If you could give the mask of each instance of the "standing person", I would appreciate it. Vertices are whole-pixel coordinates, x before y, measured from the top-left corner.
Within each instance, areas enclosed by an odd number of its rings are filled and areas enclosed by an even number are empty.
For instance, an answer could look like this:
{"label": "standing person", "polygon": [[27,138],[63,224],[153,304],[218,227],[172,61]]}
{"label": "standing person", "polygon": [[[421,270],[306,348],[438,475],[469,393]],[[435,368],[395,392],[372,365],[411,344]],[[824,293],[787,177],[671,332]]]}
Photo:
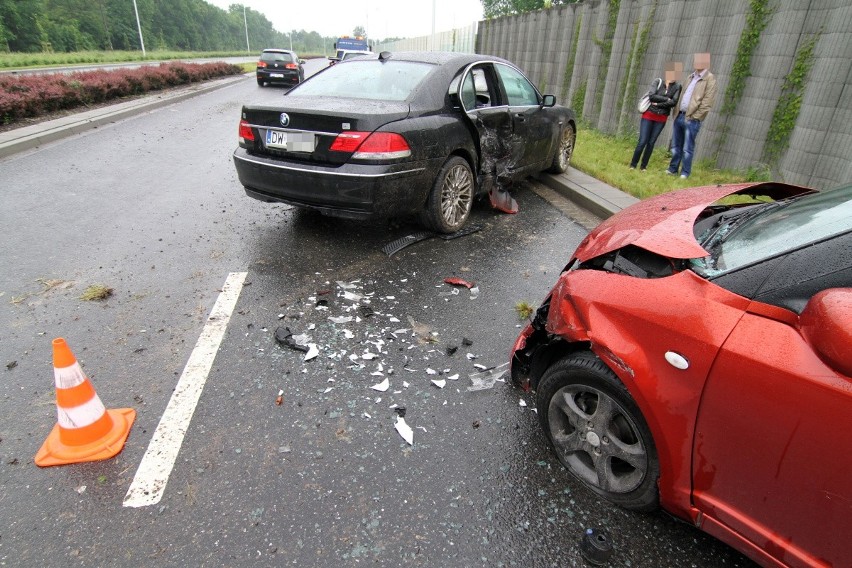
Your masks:
{"label": "standing person", "polygon": [[673,124],[672,141],[672,158],[666,173],[670,175],[677,175],[679,167],[682,180],[690,176],[696,141],[702,122],[714,104],[717,90],[716,79],[709,70],[710,60],[710,53],[696,53],[694,57],[694,71],[688,78],[688,82],[678,107],[679,111]]}
{"label": "standing person", "polygon": [[657,139],[664,127],[672,108],[676,106],[681,92],[681,85],[676,82],[676,68],[674,63],[667,63],[665,73],[665,85],[658,78],[653,82],[649,98],[652,105],[642,115],[640,123],[639,139],[630,164],[630,169],[635,169],[641,158],[641,170],[645,172]]}

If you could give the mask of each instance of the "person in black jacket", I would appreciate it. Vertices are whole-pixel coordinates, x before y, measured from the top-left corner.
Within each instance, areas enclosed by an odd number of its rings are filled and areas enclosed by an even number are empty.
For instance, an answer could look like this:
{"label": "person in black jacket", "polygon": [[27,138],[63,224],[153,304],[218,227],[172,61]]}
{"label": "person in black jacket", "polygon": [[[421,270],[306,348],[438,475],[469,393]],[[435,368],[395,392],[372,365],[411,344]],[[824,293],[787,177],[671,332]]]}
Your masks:
{"label": "person in black jacket", "polygon": [[651,106],[641,115],[639,140],[632,157],[630,168],[635,169],[640,162],[641,156],[641,170],[645,171],[654,148],[655,143],[663,129],[672,108],[676,107],[681,91],[681,85],[675,81],[677,74],[676,69],[673,64],[667,64],[665,74],[666,84],[656,78],[649,91]]}

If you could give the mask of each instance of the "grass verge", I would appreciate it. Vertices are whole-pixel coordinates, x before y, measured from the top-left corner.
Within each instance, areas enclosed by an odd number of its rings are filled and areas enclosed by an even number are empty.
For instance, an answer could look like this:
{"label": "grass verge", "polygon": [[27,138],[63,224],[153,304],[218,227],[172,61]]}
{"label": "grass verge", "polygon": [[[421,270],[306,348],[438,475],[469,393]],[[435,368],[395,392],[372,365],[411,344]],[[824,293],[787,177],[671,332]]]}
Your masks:
{"label": "grass verge", "polygon": [[[572,166],[585,173],[640,199],[682,188],[709,185],[764,181],[771,180],[768,170],[760,168],[744,171],[724,170],[716,168],[710,160],[699,160],[693,163],[693,170],[689,179],[684,179],[664,174],[670,159],[666,145],[671,126],[667,124],[658,141],[650,160],[646,171],[631,170],[629,166],[638,138],[607,135],[593,129],[581,127],[578,132],[575,150],[571,162]],[[703,143],[700,137],[697,144]]]}

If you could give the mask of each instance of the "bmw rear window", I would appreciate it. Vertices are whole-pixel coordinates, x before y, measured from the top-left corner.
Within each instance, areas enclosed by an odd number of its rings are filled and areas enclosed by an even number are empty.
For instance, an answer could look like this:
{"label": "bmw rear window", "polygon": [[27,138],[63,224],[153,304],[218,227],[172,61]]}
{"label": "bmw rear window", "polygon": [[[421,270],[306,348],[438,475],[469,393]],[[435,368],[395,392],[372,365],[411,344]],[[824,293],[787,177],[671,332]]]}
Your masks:
{"label": "bmw rear window", "polygon": [[342,97],[375,100],[402,101],[408,98],[416,88],[435,67],[431,64],[419,62],[397,61],[360,60],[356,58],[344,65],[335,65],[316,75],[291,92],[287,96],[332,97]]}

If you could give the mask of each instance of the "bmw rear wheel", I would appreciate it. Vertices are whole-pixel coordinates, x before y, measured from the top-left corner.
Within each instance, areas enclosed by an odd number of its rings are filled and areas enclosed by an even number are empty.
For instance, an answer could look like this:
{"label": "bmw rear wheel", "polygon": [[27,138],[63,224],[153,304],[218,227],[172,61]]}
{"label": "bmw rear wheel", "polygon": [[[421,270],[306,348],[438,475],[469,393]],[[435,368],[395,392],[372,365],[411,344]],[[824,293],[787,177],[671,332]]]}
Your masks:
{"label": "bmw rear wheel", "polygon": [[600,359],[590,352],[580,352],[558,361],[546,371],[537,388],[537,405],[539,420],[559,459],[572,475],[593,491],[613,503],[636,511],[651,511],[658,507],[659,497],[657,483],[659,475],[659,464],[651,433],[641,413],[626,388],[617,377]]}
{"label": "bmw rear wheel", "polygon": [[466,160],[457,156],[452,156],[445,163],[437,176],[426,203],[426,207],[422,215],[422,220],[426,226],[439,233],[452,233],[461,229],[469,217],[472,207],[475,190],[475,181],[470,166]]}
{"label": "bmw rear wheel", "polygon": [[569,167],[576,139],[576,133],[574,128],[568,123],[561,134],[559,146],[550,167],[547,171],[551,173],[564,173]]}

